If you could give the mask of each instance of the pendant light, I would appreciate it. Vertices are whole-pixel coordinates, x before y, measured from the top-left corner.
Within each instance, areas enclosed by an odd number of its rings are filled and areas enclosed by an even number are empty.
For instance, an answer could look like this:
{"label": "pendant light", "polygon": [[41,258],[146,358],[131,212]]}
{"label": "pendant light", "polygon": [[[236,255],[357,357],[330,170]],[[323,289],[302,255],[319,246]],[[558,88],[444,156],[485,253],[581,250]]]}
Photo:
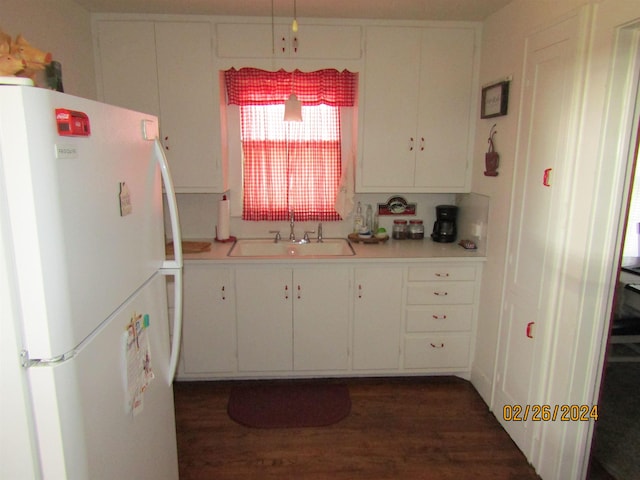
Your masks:
{"label": "pendant light", "polygon": [[299,32],[298,31],[297,12],[296,5],[296,0],[294,0],[294,12],[292,26],[292,31],[295,33]]}
{"label": "pendant light", "polygon": [[284,121],[293,122],[302,122],[302,111],[301,109],[302,105],[295,94],[293,92],[286,101],[285,106]]}
{"label": "pendant light", "polygon": [[292,75],[292,91],[289,97],[286,101],[285,104],[284,121],[289,122],[302,122],[302,104],[297,97],[293,91],[294,87],[295,71]]}

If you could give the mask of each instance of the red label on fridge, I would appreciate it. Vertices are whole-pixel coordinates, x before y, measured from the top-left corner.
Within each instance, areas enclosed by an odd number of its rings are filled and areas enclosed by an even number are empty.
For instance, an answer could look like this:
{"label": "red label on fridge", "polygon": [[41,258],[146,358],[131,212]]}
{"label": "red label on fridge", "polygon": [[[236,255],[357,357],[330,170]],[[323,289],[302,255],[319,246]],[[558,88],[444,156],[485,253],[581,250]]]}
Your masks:
{"label": "red label on fridge", "polygon": [[59,135],[64,136],[90,136],[90,123],[89,118],[85,113],[66,109],[56,109],[56,122]]}

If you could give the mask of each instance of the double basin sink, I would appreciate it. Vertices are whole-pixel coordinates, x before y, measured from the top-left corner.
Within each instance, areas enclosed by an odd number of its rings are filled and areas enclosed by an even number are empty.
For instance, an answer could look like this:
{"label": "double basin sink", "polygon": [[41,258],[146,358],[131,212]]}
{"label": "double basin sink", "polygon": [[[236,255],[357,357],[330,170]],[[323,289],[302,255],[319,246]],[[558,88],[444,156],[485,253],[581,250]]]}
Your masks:
{"label": "double basin sink", "polygon": [[346,239],[336,238],[328,238],[319,243],[313,240],[308,243],[302,243],[283,240],[276,242],[272,239],[241,239],[237,240],[227,255],[233,257],[307,257],[330,256],[353,256],[355,253],[351,245]]}

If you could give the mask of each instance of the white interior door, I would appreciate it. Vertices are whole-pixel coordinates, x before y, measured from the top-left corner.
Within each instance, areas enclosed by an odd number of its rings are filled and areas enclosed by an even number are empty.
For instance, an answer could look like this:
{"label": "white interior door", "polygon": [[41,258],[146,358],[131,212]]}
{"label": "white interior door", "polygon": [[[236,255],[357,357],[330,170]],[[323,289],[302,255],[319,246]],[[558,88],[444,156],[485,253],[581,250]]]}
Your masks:
{"label": "white interior door", "polygon": [[[554,316],[555,291],[562,245],[564,216],[561,199],[564,192],[559,187],[566,160],[564,155],[567,139],[567,116],[570,111],[573,91],[576,41],[578,23],[576,18],[572,18],[535,34],[527,40],[522,112],[518,143],[517,166],[514,180],[513,199],[507,259],[506,288],[503,306],[493,406],[495,414],[520,448],[529,457],[533,440],[532,430],[536,423],[531,421],[532,413],[525,411],[525,406],[542,397],[541,382],[550,367],[544,354],[550,346],[544,344],[545,335],[557,320]],[[520,419],[509,418],[519,413]]]}

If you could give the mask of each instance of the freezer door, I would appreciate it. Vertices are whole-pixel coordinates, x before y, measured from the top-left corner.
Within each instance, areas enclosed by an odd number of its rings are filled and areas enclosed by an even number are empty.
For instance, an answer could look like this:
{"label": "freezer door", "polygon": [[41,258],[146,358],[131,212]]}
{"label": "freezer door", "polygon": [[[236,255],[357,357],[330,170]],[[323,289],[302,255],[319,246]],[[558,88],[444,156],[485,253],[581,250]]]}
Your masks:
{"label": "freezer door", "polygon": [[[165,278],[158,274],[114,315],[96,335],[85,345],[73,359],[53,367],[33,367],[29,369],[38,439],[44,477],[54,479],[68,478],[79,479],[178,479],[174,407],[172,385],[168,379],[169,333],[166,305],[166,291]],[[136,413],[131,410],[129,389],[132,385],[132,380],[144,374],[138,362],[140,355],[145,356],[147,344],[149,348],[150,367],[155,378],[148,380],[148,385],[139,399],[142,403]],[[148,316],[149,325],[137,339],[138,344],[130,342],[128,331],[132,318]]]}
{"label": "freezer door", "polygon": [[[1,87],[0,93],[0,146],[3,155],[8,203],[24,322],[26,348],[31,358],[51,358],[70,351],[92,332],[161,266],[164,259],[164,232],[161,175],[154,156],[154,142],[143,138],[142,121],[157,122],[154,117],[43,89],[20,87]],[[90,136],[60,136],[56,127],[56,110],[61,108],[84,114],[90,124]]]}

